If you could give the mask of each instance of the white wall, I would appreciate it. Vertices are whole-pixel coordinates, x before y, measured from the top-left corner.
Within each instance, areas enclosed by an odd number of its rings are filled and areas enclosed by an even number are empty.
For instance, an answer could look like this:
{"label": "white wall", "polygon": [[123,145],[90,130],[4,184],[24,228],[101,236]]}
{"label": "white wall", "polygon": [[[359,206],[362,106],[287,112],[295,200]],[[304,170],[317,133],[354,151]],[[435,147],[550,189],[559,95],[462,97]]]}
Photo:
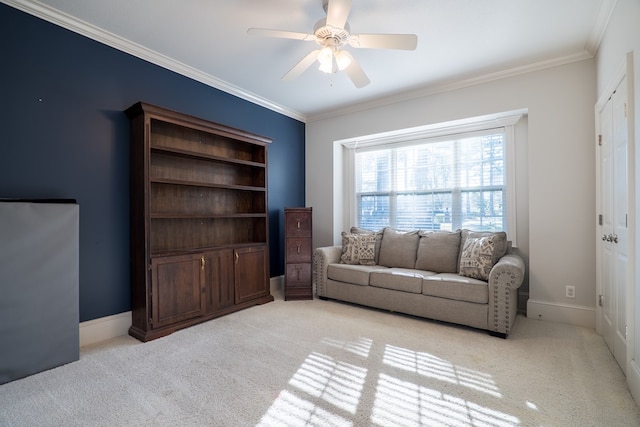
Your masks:
{"label": "white wall", "polygon": [[640,403],[640,369],[638,361],[640,357],[640,291],[637,286],[640,281],[640,222],[637,217],[640,212],[640,172],[637,167],[640,163],[640,0],[618,0],[597,54],[597,91],[598,99],[603,94],[622,66],[628,52],[634,52],[633,80],[635,84],[633,101],[635,105],[634,119],[635,123],[635,153],[634,162],[636,170],[635,180],[636,226],[635,246],[636,250],[636,276],[634,282],[630,284],[634,298],[630,299],[632,309],[627,313],[630,330],[628,348],[629,355],[628,359],[630,363],[626,370],[628,383],[636,401]]}
{"label": "white wall", "polygon": [[[340,165],[334,164],[334,141],[370,134],[514,110],[528,109],[528,141],[526,147],[517,147],[519,169],[516,173],[520,192],[518,226],[519,250],[528,261],[530,299],[528,307],[529,315],[595,327],[595,245],[594,228],[595,180],[593,143],[594,139],[594,113],[596,78],[595,60],[590,59],[525,74],[355,112],[306,123],[306,204],[314,209],[314,247],[339,243],[339,233],[352,225],[344,223],[341,200],[342,176]],[[565,298],[565,285],[575,285],[576,299]]]}

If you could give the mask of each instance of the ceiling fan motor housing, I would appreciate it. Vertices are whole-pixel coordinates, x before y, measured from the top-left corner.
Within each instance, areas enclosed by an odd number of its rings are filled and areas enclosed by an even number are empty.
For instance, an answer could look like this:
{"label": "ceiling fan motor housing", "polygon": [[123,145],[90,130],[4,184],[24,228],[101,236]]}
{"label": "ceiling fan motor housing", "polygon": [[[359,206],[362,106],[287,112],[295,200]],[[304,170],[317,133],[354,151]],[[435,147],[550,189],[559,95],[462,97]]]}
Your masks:
{"label": "ceiling fan motor housing", "polygon": [[350,35],[349,32],[350,28],[348,23],[345,23],[344,28],[337,28],[326,25],[326,18],[322,18],[314,25],[314,35],[316,36],[318,44],[325,46],[331,46],[337,48],[342,46],[348,43]]}

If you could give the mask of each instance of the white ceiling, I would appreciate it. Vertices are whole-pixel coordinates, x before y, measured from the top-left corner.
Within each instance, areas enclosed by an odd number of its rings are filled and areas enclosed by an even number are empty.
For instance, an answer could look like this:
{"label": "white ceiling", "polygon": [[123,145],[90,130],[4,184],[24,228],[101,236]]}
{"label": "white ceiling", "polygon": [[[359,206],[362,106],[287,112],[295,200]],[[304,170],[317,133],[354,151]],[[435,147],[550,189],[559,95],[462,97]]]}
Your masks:
{"label": "white ceiling", "polygon": [[315,22],[325,16],[321,0],[113,0],[98,1],[76,0],[0,0],[12,6],[218,88],[304,121],[330,116],[346,110],[437,91],[507,75],[588,58],[594,55],[616,0],[353,0],[348,22],[352,33],[414,33],[419,37],[416,51],[349,49],[372,81],[368,86],[357,90],[344,73],[324,74],[312,66],[294,81],[281,81],[283,75],[317,45],[313,42],[247,36],[246,30],[251,27],[273,28],[312,34]]}

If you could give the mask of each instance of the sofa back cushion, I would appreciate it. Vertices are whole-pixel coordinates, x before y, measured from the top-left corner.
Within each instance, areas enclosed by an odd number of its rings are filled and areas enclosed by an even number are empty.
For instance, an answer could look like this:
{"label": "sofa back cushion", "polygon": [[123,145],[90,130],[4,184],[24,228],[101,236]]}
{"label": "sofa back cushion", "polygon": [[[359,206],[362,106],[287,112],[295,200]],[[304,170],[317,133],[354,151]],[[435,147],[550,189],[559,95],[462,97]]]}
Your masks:
{"label": "sofa back cushion", "polygon": [[388,227],[383,230],[383,235],[380,247],[379,261],[379,265],[388,267],[415,268],[417,250],[420,237],[418,231],[404,232],[397,231]]}
{"label": "sofa back cushion", "polygon": [[460,252],[461,234],[461,229],[453,232],[445,231],[419,231],[420,238],[415,265],[416,269],[431,271],[437,273],[458,273],[458,261]]}

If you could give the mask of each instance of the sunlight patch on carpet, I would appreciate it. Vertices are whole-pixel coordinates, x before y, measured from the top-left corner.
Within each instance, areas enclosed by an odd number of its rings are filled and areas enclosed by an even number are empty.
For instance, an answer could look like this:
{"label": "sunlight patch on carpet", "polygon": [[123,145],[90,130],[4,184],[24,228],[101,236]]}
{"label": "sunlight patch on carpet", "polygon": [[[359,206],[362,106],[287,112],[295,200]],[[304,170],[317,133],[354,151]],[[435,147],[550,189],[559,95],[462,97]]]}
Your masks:
{"label": "sunlight patch on carpet", "polygon": [[386,345],[383,358],[383,363],[396,368],[454,384],[458,384],[490,395],[498,398],[503,397],[491,375],[476,371],[467,368],[455,366],[449,362],[428,353],[420,352],[390,345]]}
{"label": "sunlight patch on carpet", "polygon": [[347,341],[326,337],[322,341],[323,343],[340,349],[345,350],[354,354],[367,358],[371,349],[373,342],[371,339],[361,337],[355,341]]}
{"label": "sunlight patch on carpet", "polygon": [[349,427],[353,426],[352,422],[334,413],[328,411],[308,400],[298,396],[292,392],[283,390],[268,411],[262,418],[258,427],[285,426],[289,427],[306,426]]}
{"label": "sunlight patch on carpet", "polygon": [[335,360],[331,357],[314,352],[310,354],[289,382],[290,385],[312,396],[319,398],[336,407],[354,414],[356,410],[364,384],[367,373],[367,369],[351,364]]}
{"label": "sunlight patch on carpet", "polygon": [[520,421],[517,417],[478,405],[461,398],[432,389],[382,373],[379,376],[371,419],[374,425],[383,426],[393,425],[404,426],[429,425],[463,426],[463,427],[480,425],[498,427],[506,427],[521,426]]}

